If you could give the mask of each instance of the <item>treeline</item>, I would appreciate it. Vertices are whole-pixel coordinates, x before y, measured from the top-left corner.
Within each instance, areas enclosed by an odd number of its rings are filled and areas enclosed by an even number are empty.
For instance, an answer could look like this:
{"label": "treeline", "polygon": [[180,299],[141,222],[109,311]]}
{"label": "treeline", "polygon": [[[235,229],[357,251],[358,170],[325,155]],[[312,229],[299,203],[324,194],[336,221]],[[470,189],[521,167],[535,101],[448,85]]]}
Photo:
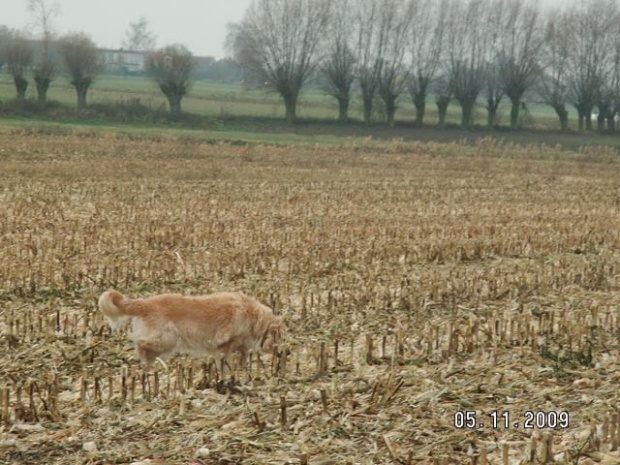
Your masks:
{"label": "treeline", "polygon": [[362,99],[364,121],[370,123],[377,97],[382,101],[388,123],[393,123],[397,105],[405,97],[411,99],[416,111],[416,123],[423,124],[427,102],[432,99],[438,108],[439,124],[444,124],[448,106],[453,100],[461,107],[461,126],[472,126],[475,105],[484,101],[488,127],[499,123],[498,109],[505,99],[510,103],[510,127],[517,127],[526,102],[546,103],[556,111],[562,132],[568,129],[568,108],[572,105],[577,110],[579,130],[591,130],[594,110],[599,131],[615,131],[615,122],[620,114],[620,11],[617,0],[581,0],[561,8],[542,10],[537,2],[526,0],[255,0],[248,9],[242,21],[230,27],[228,42],[235,58],[250,81],[261,82],[280,94],[285,104],[287,120],[294,121],[300,90],[311,81],[320,82],[325,91],[338,101],[340,121],[347,120],[350,103],[355,96]]}
{"label": "treeline", "polygon": [[[37,90],[37,108],[47,109],[47,92],[54,79],[61,73],[67,75],[76,92],[78,112],[85,108],[88,91],[98,75],[105,71],[110,72],[113,68],[117,73],[128,74],[132,71],[136,74],[147,75],[155,81],[168,100],[171,115],[174,120],[181,115],[181,101],[187,93],[192,80],[198,78],[208,78],[216,80],[241,80],[241,71],[232,59],[215,60],[209,57],[196,57],[183,45],[171,45],[155,49],[156,36],[148,30],[148,23],[144,17],[129,25],[122,49],[116,51],[99,49],[89,36],[83,33],[71,33],[58,37],[52,23],[53,18],[58,14],[57,4],[49,0],[28,0],[27,5],[32,16],[33,30],[25,33],[0,26],[0,69],[4,69],[11,75],[15,85],[17,109],[25,108],[26,94],[32,76]],[[143,113],[148,109],[134,100],[129,106],[122,104],[119,110],[123,113]],[[120,62],[106,63],[110,55],[114,57],[121,56]],[[37,40],[32,39],[33,35],[39,36]]]}
{"label": "treeline", "polygon": [[[397,107],[408,98],[415,106],[415,122],[422,126],[428,104],[436,104],[440,125],[445,124],[448,106],[455,101],[461,109],[461,123],[464,128],[474,125],[474,108],[482,103],[487,113],[486,124],[491,128],[500,124],[500,104],[510,103],[510,127],[519,127],[527,102],[546,103],[556,112],[562,132],[568,129],[570,106],[577,111],[579,130],[593,130],[594,120],[599,131],[615,132],[620,112],[620,8],[617,0],[580,0],[560,8],[543,10],[532,0],[254,0],[241,22],[231,25],[226,43],[234,59],[196,59],[185,46],[176,45],[153,49],[154,39],[144,19],[130,26],[128,37],[129,50],[144,50],[144,73],[152,78],[166,96],[173,118],[181,115],[181,103],[193,79],[215,73],[223,80],[239,80],[273,90],[283,98],[287,121],[294,121],[300,92],[306,86],[319,87],[337,101],[340,121],[348,121],[352,99],[361,99],[364,122],[371,123],[379,102],[388,124],[393,124]],[[103,69],[100,52],[87,34],[77,33],[56,38],[49,25],[49,1],[32,0],[41,39],[34,43],[0,26],[0,64],[13,78],[18,104],[24,101],[31,77],[36,86],[39,106],[45,108],[49,85],[63,70],[76,90],[78,110],[85,108],[88,89]]]}
{"label": "treeline", "polygon": [[[70,33],[55,39],[47,37],[38,42],[34,42],[10,31],[0,29],[0,67],[4,68],[12,77],[16,90],[16,102],[18,106],[24,105],[30,74],[36,85],[38,106],[44,110],[47,105],[47,92],[52,82],[61,72],[67,75],[76,92],[78,112],[86,108],[88,91],[95,80],[105,69],[104,56],[89,36],[83,33]],[[197,69],[204,71],[205,63],[196,60],[188,49],[182,45],[169,45],[156,50],[143,52],[144,66],[144,73],[155,81],[168,101],[171,115],[174,119],[181,115],[181,101],[186,94]]]}

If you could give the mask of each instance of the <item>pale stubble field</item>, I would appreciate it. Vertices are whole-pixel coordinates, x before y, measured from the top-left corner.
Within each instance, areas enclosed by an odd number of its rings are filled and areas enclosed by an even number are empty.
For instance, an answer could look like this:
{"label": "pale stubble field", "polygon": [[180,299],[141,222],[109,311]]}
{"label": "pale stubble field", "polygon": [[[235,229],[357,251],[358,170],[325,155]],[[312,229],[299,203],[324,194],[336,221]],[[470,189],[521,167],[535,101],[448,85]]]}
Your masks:
{"label": "pale stubble field", "polygon": [[[599,149],[563,153],[559,148],[506,146],[486,139],[471,148],[461,144],[375,143],[342,146],[213,144],[170,137],[136,139],[123,135],[93,133],[50,134],[16,130],[0,134],[0,464],[210,463],[383,463],[464,464],[543,463],[552,459],[560,463],[618,463],[620,432],[618,409],[620,309],[620,170],[614,153]],[[290,356],[263,355],[246,367],[233,360],[224,372],[209,359],[176,358],[151,373],[143,372],[124,334],[111,334],[95,306],[98,295],[110,287],[135,297],[165,292],[196,294],[239,289],[273,307],[290,328]],[[456,427],[475,416],[475,428]]]}

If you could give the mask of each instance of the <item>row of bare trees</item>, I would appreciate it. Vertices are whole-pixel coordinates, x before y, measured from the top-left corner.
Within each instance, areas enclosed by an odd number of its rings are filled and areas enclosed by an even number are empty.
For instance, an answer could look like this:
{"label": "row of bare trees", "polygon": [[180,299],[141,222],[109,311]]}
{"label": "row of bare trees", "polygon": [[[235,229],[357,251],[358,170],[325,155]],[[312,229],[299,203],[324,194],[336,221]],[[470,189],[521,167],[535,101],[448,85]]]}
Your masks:
{"label": "row of bare trees", "polygon": [[[86,34],[78,33],[68,34],[56,39],[51,19],[58,13],[58,5],[50,0],[28,0],[28,6],[33,18],[33,22],[40,39],[35,48],[35,42],[26,39],[18,32],[0,27],[0,67],[3,65],[12,77],[16,88],[16,102],[23,105],[29,83],[28,78],[31,73],[36,85],[39,105],[43,108],[47,105],[47,93],[51,83],[60,72],[65,71],[76,92],[78,112],[86,107],[88,90],[103,67],[101,52],[96,45]],[[130,26],[125,44],[130,50],[148,51],[145,62],[146,71],[157,84],[168,100],[172,117],[181,116],[181,100],[186,95],[194,66],[193,57],[189,50],[181,45],[170,45],[154,51],[155,37],[148,30],[146,19],[142,18]]]}
{"label": "row of bare trees", "polygon": [[[46,107],[48,88],[59,72],[64,69],[69,77],[70,83],[76,91],[78,112],[86,108],[88,91],[95,79],[103,70],[102,55],[95,43],[84,33],[73,33],[61,37],[57,40],[45,45],[35,60],[35,49],[31,42],[15,34],[9,35],[2,50],[2,59],[7,70],[12,77],[16,88],[16,100],[18,104],[24,103],[28,84],[28,77],[31,73],[37,86],[38,102],[41,107]],[[145,67],[147,72],[157,84],[168,100],[172,117],[181,116],[181,101],[187,92],[194,64],[192,55],[186,47],[179,45],[173,45],[151,52],[146,56]],[[48,50],[51,44],[61,57],[61,63],[49,58]]]}
{"label": "row of bare trees", "polygon": [[34,50],[32,46],[17,33],[5,27],[0,27],[0,43],[4,44],[0,53],[1,61],[6,64],[7,69],[13,78],[16,89],[18,102],[24,101],[28,85],[27,75],[31,70],[37,87],[39,102],[45,105],[48,88],[55,75],[56,69],[50,57],[49,45],[52,39],[51,18],[55,13],[55,8],[47,0],[28,0],[28,7],[34,18],[35,27],[41,31],[42,50],[34,66],[33,61]]}
{"label": "row of bare trees", "polygon": [[464,127],[473,125],[474,109],[483,102],[489,127],[499,124],[499,107],[505,100],[510,102],[510,126],[518,127],[526,100],[550,105],[557,113],[562,131],[568,128],[568,105],[577,109],[579,129],[591,129],[591,114],[596,107],[598,114],[598,128],[615,130],[614,122],[620,111],[620,13],[617,0],[582,0],[560,9],[542,11],[534,0],[254,0],[240,23],[231,26],[228,43],[238,63],[245,68],[250,79],[263,82],[281,95],[285,104],[287,121],[294,121],[300,90],[311,79],[319,79],[327,93],[337,99],[340,120],[347,120],[352,95],[360,95],[364,121],[369,123],[378,97],[382,101],[388,123],[393,123],[399,97],[408,94],[415,108],[416,123],[423,124],[428,97],[433,96],[438,109],[440,125],[444,123],[449,102],[456,101],[461,109],[461,122]]}

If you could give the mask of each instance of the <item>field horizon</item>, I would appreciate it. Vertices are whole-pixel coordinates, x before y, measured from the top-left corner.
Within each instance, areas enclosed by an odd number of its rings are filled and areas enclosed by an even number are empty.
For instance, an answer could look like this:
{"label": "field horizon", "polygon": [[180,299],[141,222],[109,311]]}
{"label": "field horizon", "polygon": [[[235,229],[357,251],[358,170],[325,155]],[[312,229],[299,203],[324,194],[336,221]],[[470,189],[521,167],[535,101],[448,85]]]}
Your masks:
{"label": "field horizon", "polygon": [[269,133],[289,132],[315,135],[354,136],[450,141],[460,138],[477,139],[482,134],[517,141],[533,143],[561,144],[575,150],[579,145],[596,144],[619,146],[618,137],[612,134],[576,133],[576,111],[569,107],[569,133],[560,133],[556,116],[549,106],[529,101],[528,117],[523,121],[523,128],[515,130],[505,126],[511,108],[506,102],[499,107],[498,126],[494,129],[486,128],[486,112],[481,102],[475,108],[475,126],[467,131],[460,128],[460,109],[454,101],[449,108],[445,128],[437,128],[437,113],[432,95],[428,97],[424,127],[414,125],[414,109],[410,97],[406,94],[399,97],[395,127],[390,127],[383,123],[379,101],[377,115],[370,127],[362,123],[362,109],[357,97],[352,100],[349,123],[338,123],[336,101],[318,89],[306,89],[300,96],[298,112],[298,124],[291,125],[284,122],[284,106],[278,94],[264,89],[249,89],[238,83],[218,83],[204,80],[195,81],[182,103],[186,119],[176,123],[168,121],[166,100],[154,82],[145,77],[131,76],[102,75],[96,79],[88,94],[89,109],[78,118],[72,110],[75,106],[75,92],[65,77],[60,77],[52,82],[48,95],[53,108],[42,114],[36,109],[34,84],[30,86],[27,95],[31,102],[31,110],[14,108],[10,105],[15,96],[14,85],[7,74],[0,74],[0,102],[5,101],[6,117],[11,118],[21,115],[35,124],[39,121],[55,121],[61,124],[78,124],[95,125],[102,123],[138,125],[147,123],[162,126]]}

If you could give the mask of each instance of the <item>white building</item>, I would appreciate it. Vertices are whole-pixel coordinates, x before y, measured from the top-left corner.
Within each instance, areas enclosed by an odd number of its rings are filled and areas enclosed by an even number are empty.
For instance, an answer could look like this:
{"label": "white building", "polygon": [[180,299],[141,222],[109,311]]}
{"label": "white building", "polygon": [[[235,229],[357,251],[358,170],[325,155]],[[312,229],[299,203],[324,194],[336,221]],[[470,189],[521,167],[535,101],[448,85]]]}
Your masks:
{"label": "white building", "polygon": [[116,73],[121,72],[135,73],[144,72],[147,52],[139,51],[125,50],[121,48],[117,50],[111,49],[100,49],[103,59],[103,63],[107,71]]}

